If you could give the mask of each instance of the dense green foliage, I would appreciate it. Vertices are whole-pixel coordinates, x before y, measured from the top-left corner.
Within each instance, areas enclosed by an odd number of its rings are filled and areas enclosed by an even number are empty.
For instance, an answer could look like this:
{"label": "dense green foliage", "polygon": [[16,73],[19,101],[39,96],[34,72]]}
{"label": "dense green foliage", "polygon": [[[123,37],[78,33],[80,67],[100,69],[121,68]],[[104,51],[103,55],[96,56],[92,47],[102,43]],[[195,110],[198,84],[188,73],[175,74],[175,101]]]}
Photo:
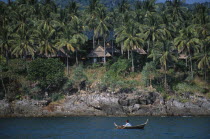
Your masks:
{"label": "dense green foliage", "polygon": [[123,59],[119,59],[109,67],[107,72],[105,74],[103,79],[102,80],[102,86],[107,87],[111,87],[112,89],[116,88],[120,88],[125,87],[125,84],[128,84],[124,82],[126,81],[123,81],[123,77],[125,77],[127,72],[128,75],[129,67],[129,60]]}
{"label": "dense green foliage", "polygon": [[31,62],[29,66],[28,73],[28,78],[33,81],[38,81],[39,86],[43,89],[55,88],[61,85],[63,80],[64,80],[64,65],[57,59],[51,59],[53,58],[47,59],[43,59],[39,58]]}
{"label": "dense green foliage", "polygon": [[[119,54],[114,56],[121,56],[116,63],[113,57],[107,64],[108,59],[104,56],[104,63],[107,67],[103,77],[99,81],[104,88],[134,88],[142,83],[147,86],[151,85],[159,91],[171,92],[176,91],[183,91],[183,88],[189,88],[196,77],[202,78],[202,82],[205,82],[205,89],[209,90],[210,58],[210,8],[203,4],[194,4],[187,7],[182,0],[169,0],[164,3],[156,3],[156,0],[146,0],[142,1],[132,0],[119,0],[108,1],[92,0],[86,1],[84,0],[72,1],[66,4],[68,0],[55,2],[54,0],[16,0],[9,3],[0,2],[0,62],[1,60],[0,69],[0,98],[4,98],[6,94],[14,92],[14,86],[19,89],[12,99],[21,95],[21,92],[35,94],[41,91],[51,90],[62,88],[66,90],[75,86],[79,91],[83,81],[88,81],[85,71],[80,66],[71,72],[69,65],[78,65],[83,62],[88,67],[88,61],[87,54],[99,44],[106,48],[107,43],[115,45],[117,49],[121,50]],[[70,78],[63,86],[64,72],[64,56],[67,69],[67,77]],[[37,81],[37,85],[34,89],[26,86],[32,82],[26,81],[26,76],[33,81]],[[141,74],[142,78],[131,80],[126,79],[133,75]],[[53,59],[49,57],[60,57],[61,61]],[[50,59],[34,59],[38,57],[46,57]],[[146,51],[146,55],[139,52],[141,49]],[[95,65],[94,70],[101,66]],[[22,60],[14,61],[18,57]],[[58,96],[54,95],[53,97],[58,98]],[[183,85],[179,84],[184,81]],[[63,3],[62,6],[57,5]]]}
{"label": "dense green foliage", "polygon": [[145,86],[150,86],[148,85],[152,86],[152,80],[155,78],[156,74],[156,67],[155,69],[156,66],[154,62],[149,62],[151,63],[146,63],[146,64],[143,69],[142,72],[142,79]]}
{"label": "dense green foliage", "polygon": [[80,64],[80,66],[76,67],[73,73],[73,83],[78,89],[79,91],[81,88],[81,83],[83,82],[87,82],[87,77],[84,73],[83,68]]}

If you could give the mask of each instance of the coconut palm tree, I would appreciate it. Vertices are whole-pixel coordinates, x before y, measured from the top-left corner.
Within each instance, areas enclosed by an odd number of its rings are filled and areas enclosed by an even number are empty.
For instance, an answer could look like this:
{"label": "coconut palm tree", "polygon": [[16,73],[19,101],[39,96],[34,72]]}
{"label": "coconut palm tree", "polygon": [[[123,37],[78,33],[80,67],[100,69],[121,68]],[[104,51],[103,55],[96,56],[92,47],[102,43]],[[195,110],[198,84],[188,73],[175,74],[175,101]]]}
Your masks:
{"label": "coconut palm tree", "polygon": [[127,25],[121,33],[117,35],[116,42],[123,42],[124,48],[124,49],[129,51],[131,50],[132,66],[132,72],[134,72],[134,63],[133,54],[133,50],[137,48],[142,48],[142,45],[141,45],[143,41],[140,37],[137,36],[137,30],[138,32],[137,28],[138,24],[133,23],[135,22],[131,22],[127,24]]}
{"label": "coconut palm tree", "polygon": [[204,78],[206,82],[207,78],[207,72],[209,68],[210,70],[210,53],[199,53],[193,58],[197,59],[198,65],[197,64],[198,68],[198,69],[202,69],[204,73]]}
{"label": "coconut palm tree", "polygon": [[208,9],[205,5],[201,4],[197,4],[195,8],[195,10],[193,15],[194,19],[193,17],[193,22],[198,24],[202,24],[202,25],[207,23],[208,21]]}
{"label": "coconut palm tree", "polygon": [[193,68],[192,57],[194,53],[199,51],[200,46],[202,46],[202,43],[199,38],[198,40],[198,35],[195,29],[195,26],[193,25],[189,26],[188,27],[181,30],[180,31],[180,35],[174,39],[174,44],[177,48],[179,53],[187,53],[189,55],[190,63],[191,76],[193,79]]}
{"label": "coconut palm tree", "polygon": [[198,69],[202,69],[204,73],[204,79],[207,80],[207,73],[209,66],[210,68],[209,64],[210,60],[210,55],[209,57],[210,53],[209,54],[210,50],[208,46],[210,43],[210,23],[205,23],[207,24],[199,24],[195,25],[196,27],[195,26],[197,33],[198,31],[199,36],[199,40],[202,41],[203,46],[200,49],[200,53],[196,53],[194,59],[196,59],[198,63]]}
{"label": "coconut palm tree", "polygon": [[34,43],[33,22],[30,17],[33,12],[33,7],[29,5],[25,4],[23,4],[27,2],[22,1],[22,3],[21,3],[17,6],[16,11],[14,14],[16,15],[16,20],[15,18],[16,23],[14,27],[14,32],[13,36],[16,41],[13,41],[12,54],[16,55],[17,56],[23,56],[25,59],[27,54],[32,55],[33,58],[34,54],[35,51],[33,47],[34,47]]}
{"label": "coconut palm tree", "polygon": [[167,1],[167,5],[166,3],[167,8],[166,12],[171,15],[172,18],[174,22],[178,21],[182,21],[185,20],[186,16],[187,16],[186,14],[187,8],[186,8],[182,6],[184,2],[184,0],[174,0],[170,1]]}
{"label": "coconut palm tree", "polygon": [[53,43],[55,33],[55,29],[48,25],[47,22],[45,22],[41,24],[37,27],[36,34],[36,38],[38,41],[38,49],[39,53],[44,55],[48,57],[51,55],[56,53],[56,47],[54,45],[54,41]]}
{"label": "coconut palm tree", "polygon": [[72,17],[72,22],[71,20],[70,27],[72,36],[72,40],[74,43],[73,45],[75,49],[76,55],[76,63],[78,66],[78,51],[80,48],[80,46],[84,44],[87,40],[88,39],[86,35],[85,36],[83,32],[84,30],[84,26],[82,22],[82,20],[80,20],[77,16],[73,16],[75,17]]}
{"label": "coconut palm tree", "polygon": [[92,40],[93,42],[93,50],[95,47],[95,35],[94,35],[96,24],[97,26],[97,21],[98,21],[96,17],[97,17],[97,13],[96,11],[98,10],[96,10],[99,6],[99,4],[100,0],[89,0],[89,4],[86,10],[88,14],[87,13],[87,17],[85,21],[86,22],[89,29],[90,30],[94,31],[93,32]]}
{"label": "coconut palm tree", "polygon": [[30,30],[28,30],[24,32],[23,31],[19,31],[15,34],[13,35],[16,41],[15,42],[14,44],[13,42],[13,47],[12,54],[16,55],[17,56],[24,56],[25,59],[28,54],[31,55],[32,55],[33,58],[35,51],[33,47],[34,45],[34,39],[33,32]]}
{"label": "coconut palm tree", "polygon": [[172,42],[168,40],[163,40],[165,41],[159,42],[156,43],[156,47],[152,49],[152,51],[150,55],[149,54],[148,58],[153,58],[153,61],[155,61],[161,64],[161,65],[164,70],[164,85],[166,90],[167,88],[167,71],[169,63],[177,62],[177,59],[174,53],[172,52],[173,44]]}
{"label": "coconut palm tree", "polygon": [[105,7],[101,6],[97,8],[97,18],[99,21],[97,25],[94,33],[96,37],[101,37],[103,38],[104,46],[104,66],[106,63],[106,46],[105,44],[106,40],[107,35],[108,37],[109,29],[110,25],[108,21],[109,20],[109,16],[108,18],[107,13]]}
{"label": "coconut palm tree", "polygon": [[75,50],[74,46],[73,45],[73,44],[77,43],[72,40],[71,32],[71,28],[67,25],[63,25],[62,34],[58,40],[57,38],[57,41],[55,45],[56,45],[58,50],[59,50],[66,54],[66,58],[67,62],[66,60],[67,66],[67,74],[69,75],[69,51],[74,52]]}
{"label": "coconut palm tree", "polygon": [[139,30],[140,29],[142,34],[141,34],[143,37],[146,42],[147,40],[147,52],[150,52],[150,48],[151,50],[154,46],[156,41],[160,39],[162,39],[160,38],[164,36],[163,35],[161,31],[164,31],[160,29],[164,27],[162,26],[163,27],[159,26],[163,24],[160,23],[162,23],[162,19],[160,15],[156,13],[153,12],[151,13],[144,18],[144,24],[139,26]]}
{"label": "coconut palm tree", "polygon": [[0,51],[1,55],[5,56],[6,58],[6,63],[8,64],[9,57],[9,53],[11,49],[12,44],[14,40],[12,38],[12,28],[9,26],[5,26],[1,28],[0,43]]}

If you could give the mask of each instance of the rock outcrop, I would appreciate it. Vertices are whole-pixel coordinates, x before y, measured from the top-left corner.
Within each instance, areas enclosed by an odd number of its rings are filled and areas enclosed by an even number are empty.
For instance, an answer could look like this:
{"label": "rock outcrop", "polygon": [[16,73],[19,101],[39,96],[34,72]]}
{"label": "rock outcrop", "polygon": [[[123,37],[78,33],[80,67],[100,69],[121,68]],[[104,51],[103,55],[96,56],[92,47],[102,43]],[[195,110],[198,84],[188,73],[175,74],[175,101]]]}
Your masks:
{"label": "rock outcrop", "polygon": [[129,93],[90,93],[86,92],[86,93],[75,94],[67,96],[63,100],[56,102],[50,103],[45,100],[40,101],[34,100],[17,100],[10,103],[4,100],[0,100],[0,117],[15,117],[13,116],[22,117],[30,117],[53,116],[162,116],[185,115],[210,115],[210,100],[203,97],[189,96],[188,100],[184,102],[180,102],[179,100],[172,98],[166,101],[159,93],[155,92]]}

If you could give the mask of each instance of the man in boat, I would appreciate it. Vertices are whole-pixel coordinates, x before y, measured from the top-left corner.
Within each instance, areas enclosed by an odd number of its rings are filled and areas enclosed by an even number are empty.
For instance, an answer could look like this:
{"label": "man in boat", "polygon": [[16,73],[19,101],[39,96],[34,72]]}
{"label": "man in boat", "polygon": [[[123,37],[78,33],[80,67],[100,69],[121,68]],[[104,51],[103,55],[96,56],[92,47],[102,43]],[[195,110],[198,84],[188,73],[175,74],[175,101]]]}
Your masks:
{"label": "man in boat", "polygon": [[126,124],[122,126],[127,127],[133,126],[129,123],[129,120],[126,120]]}

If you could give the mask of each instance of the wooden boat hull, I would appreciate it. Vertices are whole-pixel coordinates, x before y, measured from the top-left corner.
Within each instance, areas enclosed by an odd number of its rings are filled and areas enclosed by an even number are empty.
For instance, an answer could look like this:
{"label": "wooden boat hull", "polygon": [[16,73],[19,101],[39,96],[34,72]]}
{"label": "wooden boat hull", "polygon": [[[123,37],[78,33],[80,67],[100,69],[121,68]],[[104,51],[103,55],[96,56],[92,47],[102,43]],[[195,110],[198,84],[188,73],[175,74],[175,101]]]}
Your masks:
{"label": "wooden boat hull", "polygon": [[144,128],[148,121],[148,118],[147,120],[144,124],[133,126],[127,127],[123,126],[119,126],[114,123],[115,127],[118,129],[144,129]]}

